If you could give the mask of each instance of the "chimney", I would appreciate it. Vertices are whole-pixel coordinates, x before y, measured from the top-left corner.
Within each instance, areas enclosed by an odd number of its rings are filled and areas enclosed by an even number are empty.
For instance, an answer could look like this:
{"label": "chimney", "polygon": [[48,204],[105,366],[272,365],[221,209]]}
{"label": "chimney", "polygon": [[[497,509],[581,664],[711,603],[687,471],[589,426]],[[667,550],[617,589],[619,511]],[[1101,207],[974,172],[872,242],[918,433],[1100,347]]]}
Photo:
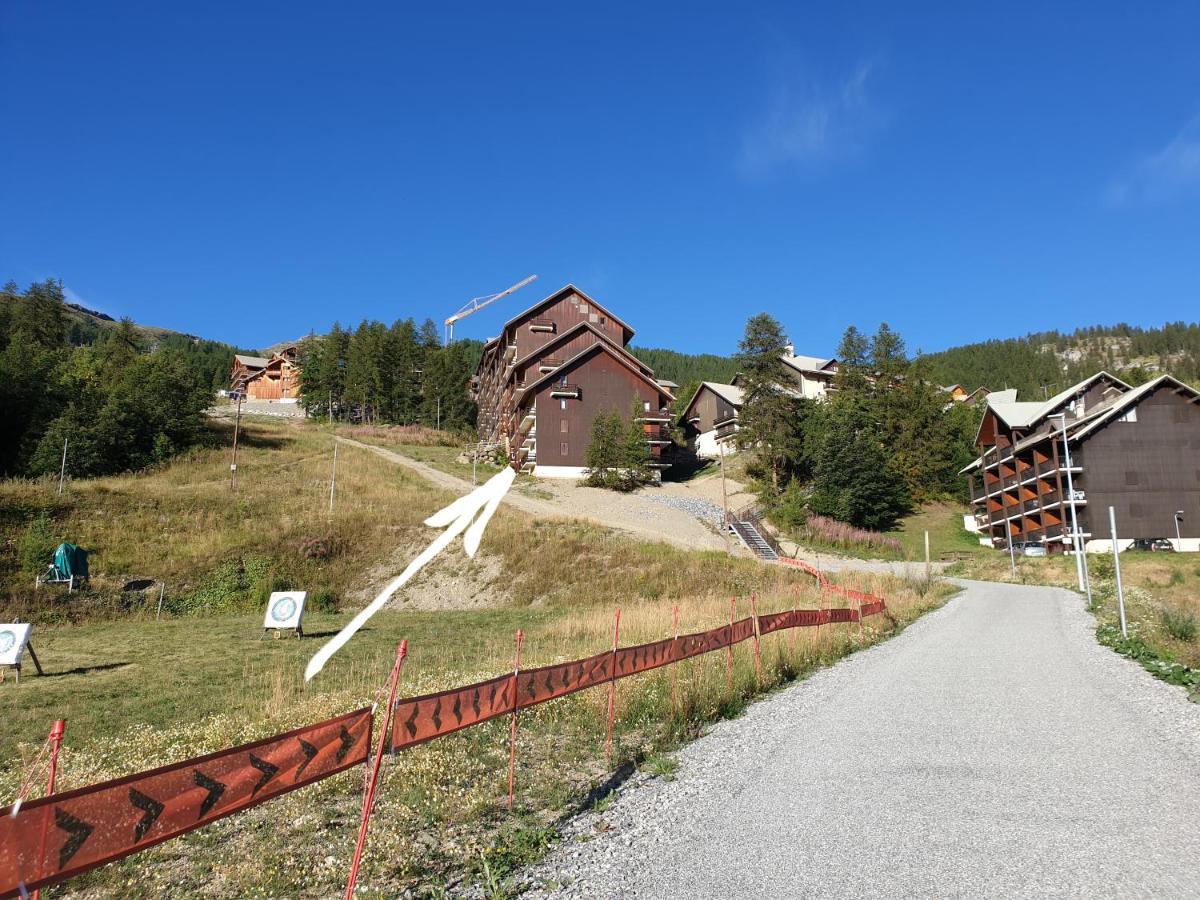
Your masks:
{"label": "chimney", "polygon": [[790,341],[784,345],[785,352],[788,357],[795,357],[795,351],[794,344]]}

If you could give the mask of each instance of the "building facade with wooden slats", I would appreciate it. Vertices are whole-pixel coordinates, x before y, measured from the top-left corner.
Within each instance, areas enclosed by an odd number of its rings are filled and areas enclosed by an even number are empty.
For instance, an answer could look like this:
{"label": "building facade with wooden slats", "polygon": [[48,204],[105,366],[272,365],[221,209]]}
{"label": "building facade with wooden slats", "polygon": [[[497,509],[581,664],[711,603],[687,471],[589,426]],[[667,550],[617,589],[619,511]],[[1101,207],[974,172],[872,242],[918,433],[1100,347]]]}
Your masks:
{"label": "building facade with wooden slats", "polygon": [[[1009,541],[1043,543],[1051,553],[1068,550],[1072,543],[1072,507],[1088,551],[1111,550],[1108,508],[1114,507],[1122,549],[1137,538],[1165,538],[1179,550],[1200,551],[1200,392],[1166,374],[1135,388],[1102,371],[1043,402],[1020,402],[1013,390],[991,392],[976,441],[981,456],[962,471],[968,476],[978,530],[994,547],[1007,548]],[[1066,446],[1061,438],[1065,416]]]}
{"label": "building facade with wooden slats", "polygon": [[569,284],[506,322],[499,336],[488,341],[470,387],[478,408],[479,441],[501,448],[515,468],[542,477],[582,477],[593,423],[598,414],[614,410],[627,418],[635,408],[644,429],[652,465],[661,470],[671,465],[670,406],[674,398],[669,388],[655,379],[653,371],[627,350],[634,329],[575,286]]}
{"label": "building facade with wooden slats", "polygon": [[[703,381],[688,402],[681,416],[688,454],[703,459],[717,458],[723,446],[726,452],[734,452],[738,446],[735,438],[739,428],[738,420],[743,399],[743,389],[738,374],[730,384]],[[834,381],[839,370],[838,360],[794,354],[794,346],[788,345],[780,358],[787,379],[778,387],[794,397],[822,401],[834,390]]]}
{"label": "building facade with wooden slats", "polygon": [[297,347],[289,346],[273,353],[269,358],[235,354],[230,373],[231,389],[244,391],[244,398],[254,400],[270,400],[294,402],[299,397],[299,368],[297,362]]}

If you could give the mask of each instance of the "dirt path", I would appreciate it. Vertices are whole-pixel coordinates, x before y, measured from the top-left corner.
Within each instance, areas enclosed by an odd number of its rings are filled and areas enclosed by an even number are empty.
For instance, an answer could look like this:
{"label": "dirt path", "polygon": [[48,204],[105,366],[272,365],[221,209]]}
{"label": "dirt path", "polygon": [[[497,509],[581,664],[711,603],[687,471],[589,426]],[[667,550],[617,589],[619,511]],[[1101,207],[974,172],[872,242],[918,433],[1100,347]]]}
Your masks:
{"label": "dirt path", "polygon": [[[718,531],[704,524],[697,516],[658,500],[662,498],[678,498],[688,496],[674,489],[684,486],[678,485],[646,488],[634,494],[619,494],[585,486],[569,480],[543,479],[530,486],[518,484],[503,498],[506,504],[541,518],[571,519],[582,520],[645,540],[664,542],[687,550],[725,550],[726,543]],[[465,480],[385,448],[339,436],[338,442],[365,450],[411,470],[433,484],[460,495],[470,492],[473,486]]]}

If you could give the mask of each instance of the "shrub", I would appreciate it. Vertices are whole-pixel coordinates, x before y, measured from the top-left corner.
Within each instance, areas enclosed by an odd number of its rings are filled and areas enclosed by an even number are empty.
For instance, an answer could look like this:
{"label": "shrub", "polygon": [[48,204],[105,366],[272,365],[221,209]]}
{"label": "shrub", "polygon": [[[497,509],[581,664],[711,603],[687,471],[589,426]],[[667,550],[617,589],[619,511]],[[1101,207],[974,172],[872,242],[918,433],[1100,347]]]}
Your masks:
{"label": "shrub", "polygon": [[263,607],[272,590],[287,590],[287,582],[274,574],[271,562],[263,557],[248,556],[243,558],[228,560],[217,567],[198,588],[171,601],[168,607],[171,613],[191,615],[223,613],[254,610]]}
{"label": "shrub", "polygon": [[19,551],[20,562],[23,570],[33,574],[41,574],[52,562],[54,551],[60,542],[56,536],[52,521],[44,509],[29,525],[20,538]]}
{"label": "shrub", "polygon": [[898,539],[886,535],[880,532],[859,528],[810,512],[801,526],[795,529],[796,536],[802,542],[806,540],[814,541],[843,550],[859,550],[863,549],[882,550],[902,555],[902,547]]}
{"label": "shrub", "polygon": [[335,593],[326,587],[309,593],[307,600],[308,608],[312,611],[322,613],[337,613],[339,608]]}
{"label": "shrub", "polygon": [[302,556],[308,559],[325,560],[337,554],[338,544],[335,537],[331,532],[321,536],[302,539],[299,545],[299,551]]}
{"label": "shrub", "polygon": [[1195,616],[1187,612],[1164,609],[1161,613],[1161,619],[1164,629],[1173,637],[1180,641],[1191,642],[1195,640],[1197,633],[1197,621]]}

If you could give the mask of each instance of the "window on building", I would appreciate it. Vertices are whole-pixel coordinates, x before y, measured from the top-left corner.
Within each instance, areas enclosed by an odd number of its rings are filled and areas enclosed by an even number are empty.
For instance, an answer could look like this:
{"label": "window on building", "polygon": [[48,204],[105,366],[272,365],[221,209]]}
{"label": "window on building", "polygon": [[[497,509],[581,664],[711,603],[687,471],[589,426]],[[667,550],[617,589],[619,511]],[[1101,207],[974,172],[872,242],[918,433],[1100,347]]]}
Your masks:
{"label": "window on building", "polygon": [[644,411],[648,411],[647,412],[651,410],[651,405],[649,401],[644,401],[643,405]]}
{"label": "window on building", "polygon": [[569,446],[568,442],[560,442],[560,456],[569,456]]}
{"label": "window on building", "polygon": [[1136,408],[1130,408],[1116,420],[1119,422],[1128,423],[1137,423],[1137,412]]}
{"label": "window on building", "polygon": [[565,419],[560,419],[560,432],[566,434],[569,430],[569,420]]}
{"label": "window on building", "polygon": [[1135,486],[1139,484],[1139,473],[1136,471],[1127,470],[1125,473],[1125,482],[1126,486]]}
{"label": "window on building", "polygon": [[567,402],[565,398],[560,399],[560,410],[566,410],[567,406]]}

